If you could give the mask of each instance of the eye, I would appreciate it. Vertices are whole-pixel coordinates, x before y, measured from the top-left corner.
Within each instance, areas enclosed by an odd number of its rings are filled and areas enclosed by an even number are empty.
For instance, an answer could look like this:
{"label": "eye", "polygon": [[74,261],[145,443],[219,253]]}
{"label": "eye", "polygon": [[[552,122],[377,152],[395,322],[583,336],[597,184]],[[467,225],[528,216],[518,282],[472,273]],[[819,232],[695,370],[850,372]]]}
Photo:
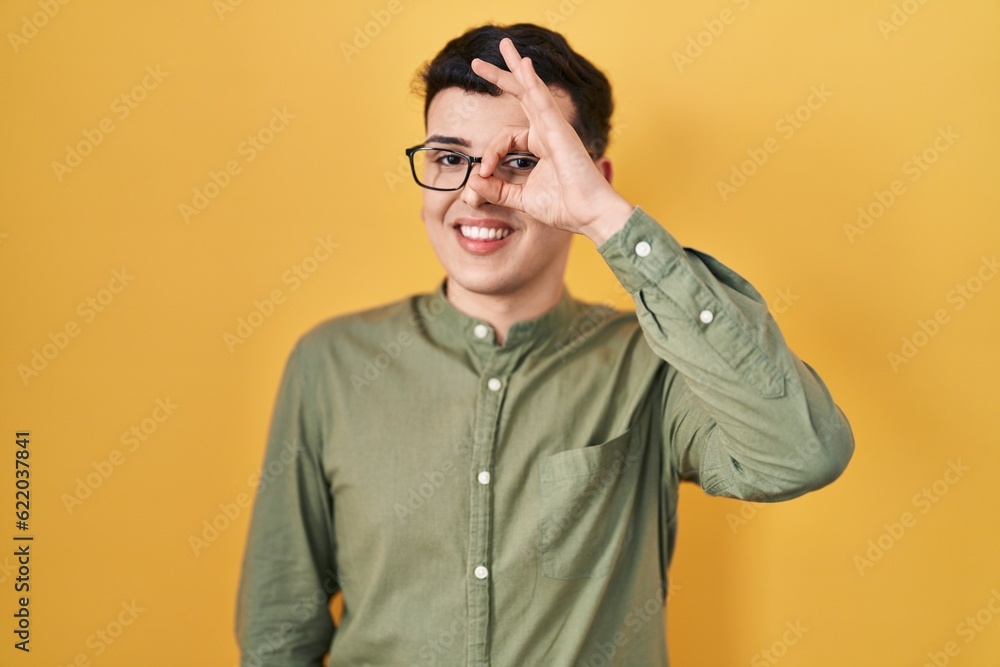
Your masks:
{"label": "eye", "polygon": [[519,171],[528,171],[538,164],[538,159],[532,156],[526,155],[508,155],[506,160],[503,163],[505,167]]}
{"label": "eye", "polygon": [[435,161],[445,166],[459,166],[465,163],[465,160],[459,155],[451,153],[444,153]]}

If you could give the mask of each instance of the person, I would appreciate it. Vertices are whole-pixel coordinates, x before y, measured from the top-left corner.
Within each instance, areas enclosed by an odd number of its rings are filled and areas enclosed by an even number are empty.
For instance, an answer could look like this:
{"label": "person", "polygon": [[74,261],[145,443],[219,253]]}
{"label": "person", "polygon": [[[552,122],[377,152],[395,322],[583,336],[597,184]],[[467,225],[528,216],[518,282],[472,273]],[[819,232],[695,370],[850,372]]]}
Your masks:
{"label": "person", "polygon": [[[236,624],[243,665],[414,665],[535,666],[666,665],[665,603],[677,525],[678,484],[696,482],[709,494],[753,501],[781,501],[821,488],[842,474],[854,450],[853,432],[819,376],[790,350],[760,295],[749,283],[711,256],[683,246],[651,216],[612,188],[613,165],[605,153],[613,104],[608,79],[555,32],[530,24],[480,26],[450,41],[419,75],[425,94],[426,139],[406,151],[422,194],[421,216],[445,276],[436,289],[368,310],[329,318],[300,336],[288,358],[276,399],[240,577]],[[635,302],[635,312],[582,302],[569,294],[563,277],[573,235],[586,235]],[[344,610],[336,628],[329,610],[331,596],[340,591]]]}

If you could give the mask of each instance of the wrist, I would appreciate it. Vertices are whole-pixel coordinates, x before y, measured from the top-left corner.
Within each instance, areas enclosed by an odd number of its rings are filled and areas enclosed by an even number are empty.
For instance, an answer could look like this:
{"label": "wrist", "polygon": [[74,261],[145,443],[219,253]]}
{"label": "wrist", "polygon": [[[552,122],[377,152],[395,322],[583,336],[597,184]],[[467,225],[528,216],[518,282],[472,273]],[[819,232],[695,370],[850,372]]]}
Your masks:
{"label": "wrist", "polygon": [[622,229],[634,210],[635,207],[617,192],[612,191],[606,203],[599,206],[597,216],[578,232],[590,238],[598,248],[605,243],[609,238]]}

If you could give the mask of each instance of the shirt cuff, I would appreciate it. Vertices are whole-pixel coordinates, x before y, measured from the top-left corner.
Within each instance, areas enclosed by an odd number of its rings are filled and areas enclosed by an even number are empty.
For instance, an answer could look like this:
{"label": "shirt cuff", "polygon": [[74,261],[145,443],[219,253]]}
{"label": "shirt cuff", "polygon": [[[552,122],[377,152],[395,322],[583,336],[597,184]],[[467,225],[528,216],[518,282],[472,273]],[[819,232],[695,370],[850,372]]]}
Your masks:
{"label": "shirt cuff", "polygon": [[597,249],[623,286],[633,295],[651,283],[658,283],[667,272],[671,263],[684,253],[683,248],[661,225],[640,207],[636,206],[622,228],[610,237]]}

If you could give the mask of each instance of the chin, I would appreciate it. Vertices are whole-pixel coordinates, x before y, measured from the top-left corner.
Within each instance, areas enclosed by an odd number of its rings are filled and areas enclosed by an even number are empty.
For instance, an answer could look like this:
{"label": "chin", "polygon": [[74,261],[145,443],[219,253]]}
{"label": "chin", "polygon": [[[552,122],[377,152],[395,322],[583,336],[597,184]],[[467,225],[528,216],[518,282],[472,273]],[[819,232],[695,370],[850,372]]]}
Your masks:
{"label": "chin", "polygon": [[517,291],[517,286],[510,281],[496,275],[482,274],[476,272],[472,274],[460,272],[456,273],[448,272],[448,285],[458,285],[467,292],[486,295],[500,295],[507,294]]}

